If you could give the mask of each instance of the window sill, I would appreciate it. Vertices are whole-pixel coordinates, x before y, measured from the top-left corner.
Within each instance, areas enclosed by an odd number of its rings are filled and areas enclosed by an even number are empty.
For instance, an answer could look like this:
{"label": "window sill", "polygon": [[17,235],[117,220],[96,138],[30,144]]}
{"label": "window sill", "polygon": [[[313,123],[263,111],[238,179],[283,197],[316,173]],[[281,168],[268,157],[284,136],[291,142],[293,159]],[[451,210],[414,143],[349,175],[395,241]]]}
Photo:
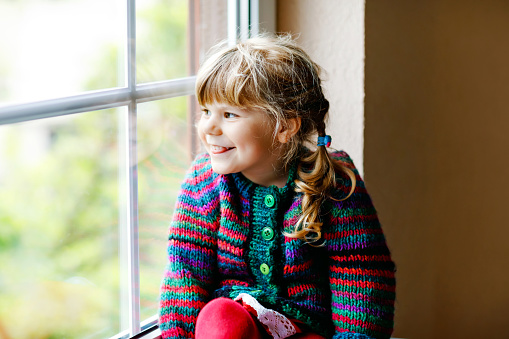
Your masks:
{"label": "window sill", "polygon": [[116,335],[109,338],[110,339],[161,339],[161,332],[158,326],[158,316],[154,315],[141,323],[141,332],[131,337],[128,330],[121,332]]}
{"label": "window sill", "polygon": [[132,337],[129,338],[131,339],[161,339],[161,332],[157,324],[155,324],[136,335]]}

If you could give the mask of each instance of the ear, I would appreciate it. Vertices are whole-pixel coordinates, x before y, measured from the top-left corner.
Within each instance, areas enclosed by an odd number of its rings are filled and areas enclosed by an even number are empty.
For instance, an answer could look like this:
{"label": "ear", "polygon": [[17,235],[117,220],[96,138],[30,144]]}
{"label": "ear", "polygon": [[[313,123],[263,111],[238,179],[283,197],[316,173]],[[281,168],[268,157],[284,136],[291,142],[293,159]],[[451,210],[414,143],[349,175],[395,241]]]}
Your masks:
{"label": "ear", "polygon": [[281,126],[279,132],[278,130],[277,138],[280,143],[287,143],[299,130],[301,126],[301,120],[300,116],[295,118],[289,119],[288,122],[287,126]]}

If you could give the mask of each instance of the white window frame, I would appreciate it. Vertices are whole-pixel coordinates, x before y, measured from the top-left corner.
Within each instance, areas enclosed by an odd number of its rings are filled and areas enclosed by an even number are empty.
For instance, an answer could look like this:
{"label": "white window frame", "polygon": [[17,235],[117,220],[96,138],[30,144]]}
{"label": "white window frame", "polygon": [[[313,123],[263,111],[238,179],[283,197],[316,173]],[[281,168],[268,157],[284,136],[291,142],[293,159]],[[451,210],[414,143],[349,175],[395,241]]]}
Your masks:
{"label": "white window frame", "polygon": [[[124,187],[127,191],[127,205],[120,219],[126,225],[122,225],[127,235],[129,290],[129,329],[111,338],[156,338],[161,334],[157,327],[157,315],[142,322],[140,320],[139,259],[138,228],[137,125],[137,104],[141,103],[194,94],[195,76],[142,84],[137,84],[136,77],[136,21],[135,0],[127,0],[126,62],[125,73],[128,84],[124,87],[99,90],[78,95],[62,97],[54,99],[18,104],[0,107],[0,125],[10,124],[106,109],[127,106],[128,110],[122,116],[123,125],[120,132],[125,153],[123,157],[124,161],[120,165]],[[233,45],[238,39],[243,40],[262,31],[274,32],[276,19],[276,0],[228,0],[228,40]],[[189,0],[190,8],[194,5],[194,0]]]}

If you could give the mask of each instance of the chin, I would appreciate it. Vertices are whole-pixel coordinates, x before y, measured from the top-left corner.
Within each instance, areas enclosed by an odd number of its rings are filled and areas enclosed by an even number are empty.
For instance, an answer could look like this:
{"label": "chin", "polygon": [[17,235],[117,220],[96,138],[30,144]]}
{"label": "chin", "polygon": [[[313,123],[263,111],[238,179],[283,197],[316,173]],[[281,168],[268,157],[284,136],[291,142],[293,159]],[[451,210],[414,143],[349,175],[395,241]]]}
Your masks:
{"label": "chin", "polygon": [[212,169],[215,173],[220,174],[229,174],[233,172],[229,171],[227,170],[229,169],[222,168],[218,166],[214,166],[212,163]]}

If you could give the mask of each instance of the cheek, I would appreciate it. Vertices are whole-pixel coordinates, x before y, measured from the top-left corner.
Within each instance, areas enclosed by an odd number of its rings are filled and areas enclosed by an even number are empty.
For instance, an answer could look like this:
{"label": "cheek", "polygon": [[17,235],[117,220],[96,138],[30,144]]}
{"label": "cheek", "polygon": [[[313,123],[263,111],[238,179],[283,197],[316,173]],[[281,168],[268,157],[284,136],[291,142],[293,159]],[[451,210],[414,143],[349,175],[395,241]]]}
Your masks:
{"label": "cheek", "polygon": [[258,138],[258,144],[267,150],[273,149],[274,145],[273,131],[270,126],[267,126],[263,129],[259,129],[257,132],[259,137]]}
{"label": "cheek", "polygon": [[[253,156],[262,157],[268,156],[270,154],[273,147],[273,144],[271,139],[265,135],[256,138],[252,138],[248,144],[247,148],[248,147]],[[258,134],[259,135],[262,133]]]}
{"label": "cheek", "polygon": [[197,133],[200,139],[201,140],[203,141],[205,137],[205,135],[202,124],[200,119],[195,125]]}

